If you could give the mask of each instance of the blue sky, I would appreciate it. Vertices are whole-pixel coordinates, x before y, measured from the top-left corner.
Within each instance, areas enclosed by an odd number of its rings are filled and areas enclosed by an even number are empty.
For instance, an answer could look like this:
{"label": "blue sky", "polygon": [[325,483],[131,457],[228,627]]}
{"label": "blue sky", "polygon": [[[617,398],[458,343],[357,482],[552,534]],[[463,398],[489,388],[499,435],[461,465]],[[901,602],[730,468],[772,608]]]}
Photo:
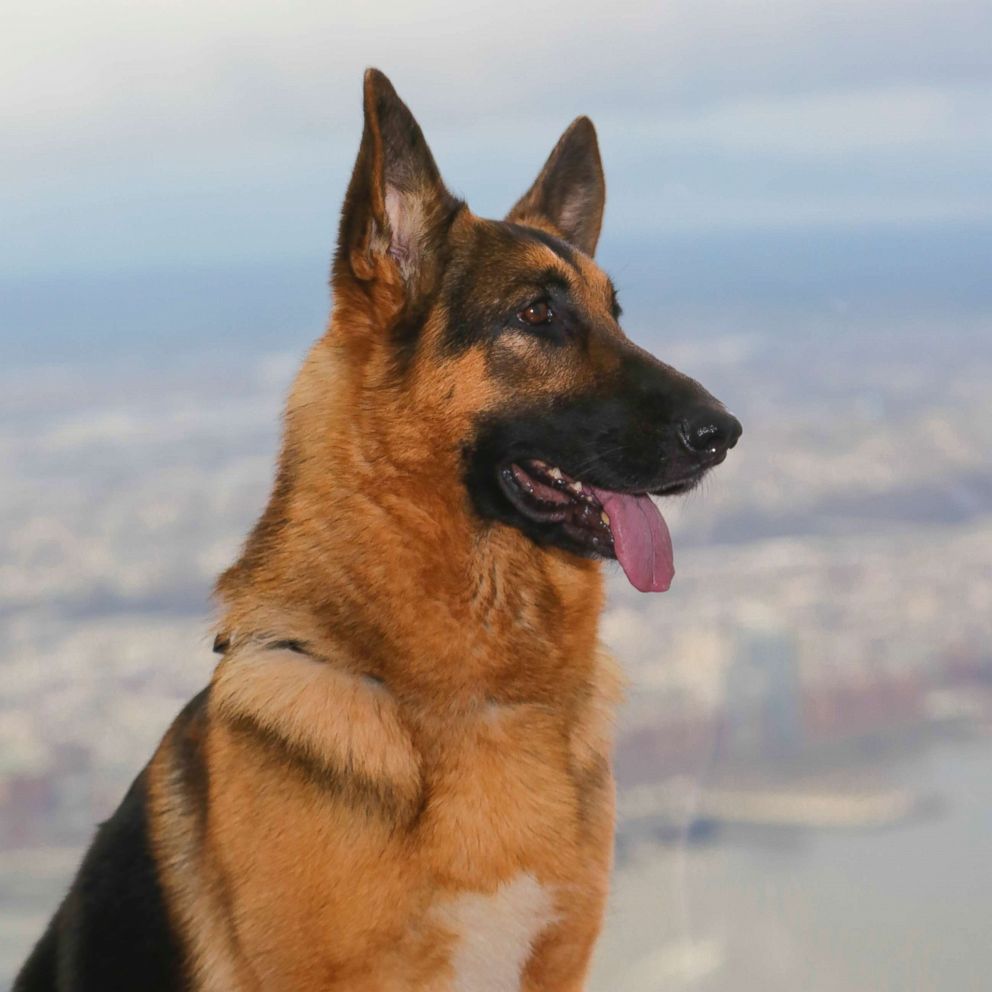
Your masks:
{"label": "blue sky", "polygon": [[780,0],[681,0],[664,3],[471,3],[187,2],[37,0],[8,9],[0,44],[0,146],[4,174],[0,202],[6,220],[0,266],[6,276],[53,271],[125,268],[150,264],[283,257],[328,251],[337,207],[360,134],[360,70],[369,63],[385,69],[422,122],[449,182],[481,212],[500,212],[529,180],[565,123],[587,112],[599,125],[610,185],[609,223],[614,232],[992,223],[992,5],[974,0]]}
{"label": "blue sky", "polygon": [[381,0],[374,4],[192,0],[36,0],[7,9],[0,39],[0,297],[1,332],[17,353],[43,357],[52,346],[82,354],[97,342],[199,340],[220,344],[248,332],[291,334],[294,347],[318,333],[327,311],[326,278],[338,209],[361,134],[361,70],[375,64],[388,73],[421,122],[449,185],[482,214],[500,215],[530,182],[561,131],[580,112],[597,123],[607,171],[608,206],[601,258],[619,280],[632,320],[662,299],[837,308],[874,291],[884,306],[902,294],[905,310],[922,294],[946,305],[992,304],[992,58],[992,4],[985,0],[679,0],[622,4]]}

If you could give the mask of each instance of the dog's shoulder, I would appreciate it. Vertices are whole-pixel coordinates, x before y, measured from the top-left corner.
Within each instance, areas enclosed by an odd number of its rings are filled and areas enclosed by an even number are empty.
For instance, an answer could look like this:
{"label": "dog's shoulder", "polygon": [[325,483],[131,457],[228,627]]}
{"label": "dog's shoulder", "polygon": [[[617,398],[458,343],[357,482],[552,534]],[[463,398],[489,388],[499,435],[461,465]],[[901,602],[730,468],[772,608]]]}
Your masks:
{"label": "dog's shoulder", "polygon": [[68,894],[13,985],[16,992],[105,992],[112,989],[141,989],[150,992],[176,992],[185,987],[181,951],[171,924],[150,840],[147,771],[142,771],[113,815],[100,826]]}
{"label": "dog's shoulder", "polygon": [[347,799],[392,807],[395,815],[412,808],[419,799],[422,783],[421,760],[396,699],[385,684],[337,665],[334,660],[301,649],[295,642],[248,644],[231,651],[217,668],[211,691],[210,719],[219,726],[228,746],[213,756],[220,760],[233,757],[237,747],[251,749]]}

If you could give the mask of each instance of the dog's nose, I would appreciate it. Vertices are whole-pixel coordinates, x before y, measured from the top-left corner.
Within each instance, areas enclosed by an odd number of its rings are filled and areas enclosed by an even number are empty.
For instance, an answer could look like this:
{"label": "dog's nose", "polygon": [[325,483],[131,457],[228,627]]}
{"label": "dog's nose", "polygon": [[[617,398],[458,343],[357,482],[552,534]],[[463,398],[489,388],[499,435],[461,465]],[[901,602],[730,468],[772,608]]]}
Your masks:
{"label": "dog's nose", "polygon": [[692,453],[710,460],[715,460],[724,456],[729,449],[734,447],[742,433],[742,426],[735,416],[720,408],[707,406],[694,410],[683,418],[680,427],[680,436],[683,444]]}

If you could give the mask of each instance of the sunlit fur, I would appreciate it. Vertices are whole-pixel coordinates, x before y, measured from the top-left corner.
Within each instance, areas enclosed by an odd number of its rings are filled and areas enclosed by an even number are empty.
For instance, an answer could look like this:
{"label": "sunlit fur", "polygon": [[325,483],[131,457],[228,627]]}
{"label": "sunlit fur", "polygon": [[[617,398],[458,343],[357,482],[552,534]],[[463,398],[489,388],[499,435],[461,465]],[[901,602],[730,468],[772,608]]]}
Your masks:
{"label": "sunlit fur", "polygon": [[[218,581],[220,661],[209,689],[188,706],[161,743],[144,777],[150,845],[170,922],[183,952],[184,988],[210,992],[537,992],[581,990],[605,906],[613,847],[612,723],[622,679],[597,639],[603,592],[600,562],[534,541],[520,529],[481,517],[466,486],[466,458],[486,417],[584,393],[633,349],[617,327],[612,285],[592,260],[603,208],[602,174],[592,125],[582,118],[567,131],[541,176],[504,223],[479,219],[446,192],[416,124],[381,73],[369,72],[365,85],[365,133],[342,216],[330,326],[303,362],[286,407],[282,451],[271,499],[238,560]],[[486,340],[454,340],[463,306],[514,306],[509,287],[528,273],[549,270],[565,281],[590,333],[586,347],[555,352],[519,328]],[[78,923],[61,915],[41,956]]]}
{"label": "sunlit fur", "polygon": [[[597,362],[546,362],[523,335],[507,337],[500,349],[531,361],[529,382],[512,384],[493,375],[491,356],[474,347],[446,355],[444,295],[435,297],[418,328],[415,355],[401,371],[392,328],[409,302],[409,258],[371,250],[361,279],[337,271],[331,327],[308,355],[288,401],[282,457],[272,498],[241,559],[220,581],[221,629],[229,648],[213,679],[200,742],[208,775],[208,816],[196,822],[183,798],[172,734],[152,762],[153,835],[171,905],[191,959],[195,987],[281,990],[580,989],[602,916],[612,852],[614,790],[610,767],[612,713],[621,688],[613,663],[596,643],[603,594],[599,564],[560,550],[540,548],[518,531],[478,519],[462,484],[464,450],[481,415],[538,396],[580,388]],[[612,295],[605,276],[583,254],[581,279],[553,251],[536,242],[521,245],[509,267],[559,267],[593,311],[608,319]],[[447,232],[448,259],[473,250],[489,223],[459,207]],[[489,972],[479,947],[500,947],[501,966]],[[548,218],[529,218],[560,236]]]}

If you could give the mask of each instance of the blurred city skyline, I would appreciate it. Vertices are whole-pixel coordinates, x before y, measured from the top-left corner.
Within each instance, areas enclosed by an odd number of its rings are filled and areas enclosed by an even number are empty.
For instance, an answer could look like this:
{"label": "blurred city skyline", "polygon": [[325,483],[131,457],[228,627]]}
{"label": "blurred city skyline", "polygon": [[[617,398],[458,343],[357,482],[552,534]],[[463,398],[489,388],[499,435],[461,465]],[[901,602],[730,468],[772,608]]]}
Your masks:
{"label": "blurred city skyline", "polygon": [[984,928],[992,885],[992,458],[992,5],[985,0],[676,0],[666,3],[478,3],[154,2],[41,0],[6,11],[0,47],[0,403],[0,683],[0,986],[14,970],[61,896],[96,822],[111,811],[179,708],[211,675],[209,587],[263,507],[273,475],[281,405],[306,347],[322,332],[330,307],[327,277],[341,200],[360,140],[362,69],[381,67],[420,120],[447,182],[479,214],[499,217],[530,183],[564,127],[579,113],[594,118],[605,162],[609,201],[598,259],[619,284],[627,333],[727,401],[746,427],[741,444],[700,491],[664,502],[676,549],[676,583],[663,597],[641,597],[612,573],[601,633],[632,679],[617,746],[621,788],[618,872],[593,989],[820,992],[985,990],[992,955]]}

